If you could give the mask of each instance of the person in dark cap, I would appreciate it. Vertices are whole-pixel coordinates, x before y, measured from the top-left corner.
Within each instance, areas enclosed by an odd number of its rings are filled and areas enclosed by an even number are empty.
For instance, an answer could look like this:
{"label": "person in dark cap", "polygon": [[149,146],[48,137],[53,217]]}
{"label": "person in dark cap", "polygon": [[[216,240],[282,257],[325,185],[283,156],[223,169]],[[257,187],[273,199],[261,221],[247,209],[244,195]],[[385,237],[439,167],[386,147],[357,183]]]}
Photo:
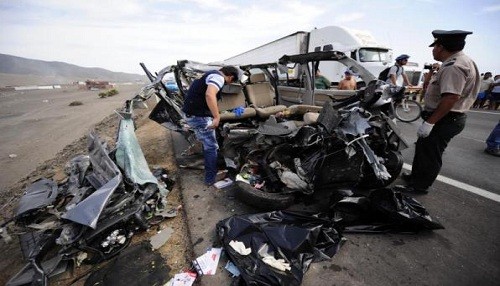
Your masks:
{"label": "person in dark cap", "polygon": [[417,132],[418,137],[415,150],[411,174],[403,174],[402,178],[409,183],[404,187],[399,186],[401,191],[421,193],[427,193],[428,188],[433,184],[439,173],[442,165],[442,155],[451,139],[464,130],[466,119],[466,113],[472,105],[480,87],[480,74],[474,61],[462,52],[465,45],[465,37],[473,32],[455,30],[451,31],[433,30],[434,41],[430,46],[435,60],[442,62],[441,68],[431,80],[425,94],[425,104],[422,116],[424,120]]}
{"label": "person in dark cap", "polygon": [[194,81],[190,86],[186,96],[182,110],[185,114],[187,123],[195,133],[197,140],[201,142],[203,146],[203,152],[205,164],[205,185],[210,186],[216,182],[217,170],[217,156],[218,146],[214,129],[218,127],[220,120],[220,116],[217,103],[223,86],[230,83],[237,81],[239,77],[239,73],[236,67],[232,66],[225,66],[218,70],[207,71],[201,78]]}
{"label": "person in dark cap", "polygon": [[403,84],[406,86],[411,86],[411,85],[407,76],[404,70],[403,66],[406,65],[410,56],[405,54],[402,54],[395,59],[395,65],[394,65],[389,69],[388,76],[386,82],[391,84],[393,85],[397,85],[397,81],[400,76],[403,78]]}

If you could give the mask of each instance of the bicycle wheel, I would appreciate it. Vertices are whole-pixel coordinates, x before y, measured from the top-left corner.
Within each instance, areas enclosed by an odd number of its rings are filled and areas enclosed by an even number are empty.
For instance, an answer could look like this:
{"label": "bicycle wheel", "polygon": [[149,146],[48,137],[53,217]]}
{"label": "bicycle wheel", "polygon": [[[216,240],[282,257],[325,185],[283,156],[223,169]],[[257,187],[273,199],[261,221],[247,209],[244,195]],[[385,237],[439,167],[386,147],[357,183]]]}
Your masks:
{"label": "bicycle wheel", "polygon": [[420,104],[414,100],[407,99],[403,99],[403,100],[395,104],[394,109],[395,117],[401,121],[404,122],[412,122],[420,118],[421,116],[422,108]]}

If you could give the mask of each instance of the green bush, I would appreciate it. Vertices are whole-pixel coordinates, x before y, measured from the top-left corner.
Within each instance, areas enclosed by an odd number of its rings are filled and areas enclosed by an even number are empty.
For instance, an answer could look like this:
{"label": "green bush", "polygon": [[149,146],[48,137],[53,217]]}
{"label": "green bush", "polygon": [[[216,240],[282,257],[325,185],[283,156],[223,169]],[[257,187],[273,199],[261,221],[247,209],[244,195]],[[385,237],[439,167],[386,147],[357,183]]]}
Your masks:
{"label": "green bush", "polygon": [[70,103],[69,106],[77,106],[82,105],[84,104],[80,101],[74,101]]}
{"label": "green bush", "polygon": [[119,93],[118,90],[117,90],[113,88],[114,89],[109,90],[107,93],[108,96],[112,96],[117,94]]}
{"label": "green bush", "polygon": [[108,97],[113,96],[119,93],[117,89],[113,88],[114,89],[111,89],[107,91],[100,92],[98,95],[100,98],[104,98]]}

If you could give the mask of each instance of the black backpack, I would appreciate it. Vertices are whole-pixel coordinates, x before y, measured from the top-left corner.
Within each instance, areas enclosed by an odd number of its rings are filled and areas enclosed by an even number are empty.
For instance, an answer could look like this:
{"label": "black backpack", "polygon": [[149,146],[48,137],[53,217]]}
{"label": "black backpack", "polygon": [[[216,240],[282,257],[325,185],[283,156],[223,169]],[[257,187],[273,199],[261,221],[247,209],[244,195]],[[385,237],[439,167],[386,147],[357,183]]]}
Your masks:
{"label": "black backpack", "polygon": [[[386,81],[388,78],[389,69],[393,66],[385,68],[382,72],[381,71],[378,77],[379,80]],[[397,66],[397,68],[396,75],[399,71],[399,66]]]}

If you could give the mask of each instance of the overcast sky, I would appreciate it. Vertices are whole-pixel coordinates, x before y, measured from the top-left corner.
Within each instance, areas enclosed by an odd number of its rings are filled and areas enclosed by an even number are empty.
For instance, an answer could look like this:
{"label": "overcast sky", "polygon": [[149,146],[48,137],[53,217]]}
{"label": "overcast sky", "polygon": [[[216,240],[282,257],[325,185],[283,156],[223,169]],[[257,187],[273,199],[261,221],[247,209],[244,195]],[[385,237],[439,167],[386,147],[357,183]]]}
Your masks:
{"label": "overcast sky", "polygon": [[490,71],[494,74],[500,73],[500,0],[387,0],[383,1],[367,0],[249,0],[77,0],[0,0],[0,53],[48,61],[60,61],[87,67],[102,67],[108,70],[143,74],[138,62],[144,62],[151,70],[156,71],[181,59],[188,59],[203,62],[219,61],[297,31],[306,31],[331,25],[339,25],[359,30],[369,31],[377,41],[392,48],[395,56],[404,53],[411,55],[410,60],[421,64],[433,61],[429,45],[433,39],[431,31],[435,29],[459,29],[473,31],[467,38],[465,52],[475,60],[481,72]]}

